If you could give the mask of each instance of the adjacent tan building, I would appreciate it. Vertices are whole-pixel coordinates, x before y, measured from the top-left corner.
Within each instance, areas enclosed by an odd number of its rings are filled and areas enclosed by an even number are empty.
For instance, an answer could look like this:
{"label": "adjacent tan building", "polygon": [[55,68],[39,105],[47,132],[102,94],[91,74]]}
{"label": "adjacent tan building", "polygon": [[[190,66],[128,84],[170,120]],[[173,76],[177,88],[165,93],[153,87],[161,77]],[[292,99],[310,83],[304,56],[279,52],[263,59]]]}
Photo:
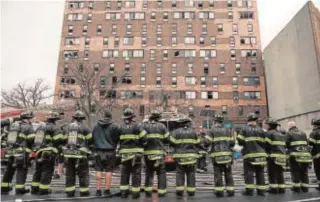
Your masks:
{"label": "adjacent tan building", "polygon": [[140,115],[146,114],[152,109],[165,105],[162,98],[167,96],[170,109],[182,112],[187,112],[189,108],[193,108],[197,125],[206,127],[206,117],[200,116],[201,110],[210,108],[216,112],[222,112],[228,121],[236,126],[245,123],[247,112],[257,112],[265,119],[267,113],[264,74],[262,59],[258,17],[256,0],[225,1],[219,0],[167,0],[161,1],[130,0],[126,1],[66,1],[55,92],[58,94],[55,103],[79,94],[80,90],[76,80],[71,79],[70,69],[90,65],[94,68],[102,69],[97,84],[100,88],[95,94],[98,98],[105,95],[105,88],[118,80],[122,72],[127,72],[125,78],[120,77],[122,84],[116,88],[117,106],[115,110],[116,119],[120,118],[119,114],[125,106],[133,107],[137,114],[137,118],[141,119]]}

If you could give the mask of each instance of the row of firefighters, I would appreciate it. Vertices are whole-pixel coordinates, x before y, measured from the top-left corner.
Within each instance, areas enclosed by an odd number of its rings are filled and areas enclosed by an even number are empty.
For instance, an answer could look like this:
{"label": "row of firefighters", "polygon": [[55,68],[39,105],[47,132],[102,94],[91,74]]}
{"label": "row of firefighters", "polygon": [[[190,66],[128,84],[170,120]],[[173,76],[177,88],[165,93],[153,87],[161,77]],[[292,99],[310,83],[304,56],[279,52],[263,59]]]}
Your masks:
{"label": "row of firefighters", "polygon": [[[176,164],[176,194],[181,197],[185,191],[190,196],[194,196],[196,189],[196,164],[199,158],[200,151],[208,151],[214,167],[214,191],[217,197],[223,197],[225,191],[228,196],[234,196],[234,182],[232,174],[232,152],[235,142],[230,129],[223,127],[223,116],[217,114],[214,119],[214,127],[206,133],[205,138],[201,139],[191,126],[191,119],[186,116],[179,119],[177,129],[169,133],[165,125],[159,122],[162,113],[153,110],[147,123],[138,123],[134,121],[135,113],[128,107],[123,114],[123,124],[118,125],[112,121],[112,113],[104,111],[103,117],[94,127],[92,131],[83,123],[85,116],[83,112],[77,110],[73,115],[73,121],[61,128],[56,125],[56,121],[60,119],[60,114],[56,112],[50,112],[46,122],[40,126],[34,131],[30,121],[33,117],[32,112],[27,112],[21,115],[21,121],[12,122],[8,132],[5,157],[10,161],[4,173],[1,185],[1,194],[9,193],[12,188],[10,184],[16,170],[15,194],[23,194],[29,192],[25,185],[28,169],[27,163],[30,151],[35,150],[37,155],[36,166],[32,181],[31,190],[32,194],[39,194],[43,195],[51,193],[49,187],[54,172],[55,160],[59,153],[63,155],[66,168],[66,178],[65,189],[67,196],[74,197],[76,189],[76,174],[79,178],[80,190],[80,196],[89,196],[89,173],[88,156],[94,147],[97,157],[96,167],[97,171],[112,172],[114,165],[114,156],[118,143],[120,146],[121,164],[121,178],[120,185],[121,197],[127,198],[130,190],[133,198],[139,198],[140,192],[142,159],[144,158],[146,169],[146,178],[144,190],[149,197],[153,190],[153,176],[155,171],[158,178],[158,196],[165,196],[167,192],[166,186],[165,151],[165,145],[169,144],[174,148],[173,157]],[[242,151],[245,187],[243,195],[252,195],[256,189],[258,195],[264,195],[266,191],[273,193],[285,193],[284,168],[289,161],[292,178],[292,192],[308,192],[308,168],[313,161],[314,168],[319,183],[320,181],[320,118],[313,121],[313,131],[308,139],[306,134],[295,126],[294,122],[288,123],[289,129],[285,135],[277,130],[278,122],[270,117],[266,122],[269,130],[265,131],[257,125],[258,116],[252,112],[248,116],[248,123],[237,136],[238,145],[243,146]],[[269,185],[266,186],[264,175],[264,166],[268,167]],[[130,174],[132,178],[131,190],[129,187]],[[2,124],[11,120],[2,120]],[[96,194],[102,194],[99,189]],[[320,183],[317,189],[320,190]]]}

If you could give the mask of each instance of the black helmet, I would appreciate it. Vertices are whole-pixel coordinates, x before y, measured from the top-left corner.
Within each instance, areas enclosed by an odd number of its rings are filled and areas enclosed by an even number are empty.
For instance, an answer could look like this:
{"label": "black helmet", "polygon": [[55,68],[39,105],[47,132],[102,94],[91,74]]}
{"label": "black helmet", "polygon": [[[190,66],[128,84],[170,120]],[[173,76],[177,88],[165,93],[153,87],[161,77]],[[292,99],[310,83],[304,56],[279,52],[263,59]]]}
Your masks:
{"label": "black helmet", "polygon": [[312,121],[313,124],[312,125],[316,126],[320,126],[320,118],[317,118],[313,119],[313,123]]}
{"label": "black helmet", "polygon": [[256,121],[260,118],[254,113],[249,113],[247,117],[248,122],[255,121]]}
{"label": "black helmet", "polygon": [[104,118],[108,118],[112,119],[112,113],[110,111],[106,110],[103,112],[103,116]]}
{"label": "black helmet", "polygon": [[135,117],[135,115],[132,109],[130,108],[126,108],[123,113],[123,114],[122,118],[125,119],[130,119]]}
{"label": "black helmet", "polygon": [[34,118],[34,115],[32,111],[28,111],[24,112],[20,115],[21,119],[30,119]]}
{"label": "black helmet", "polygon": [[56,120],[60,119],[60,114],[57,112],[51,112],[53,111],[49,112],[48,117],[47,115],[47,119],[51,119]]}
{"label": "black helmet", "polygon": [[214,121],[222,123],[224,119],[224,117],[220,114],[216,114],[214,117]]}
{"label": "black helmet", "polygon": [[191,123],[192,122],[190,118],[187,116],[183,115],[179,117],[178,122],[181,123],[186,123],[184,124],[188,123]]}
{"label": "black helmet", "polygon": [[161,114],[160,111],[156,110],[152,110],[150,115],[149,119],[160,119],[161,118]]}
{"label": "black helmet", "polygon": [[78,119],[85,119],[85,115],[82,111],[78,110],[72,115],[73,118]]}
{"label": "black helmet", "polygon": [[279,125],[278,121],[276,119],[269,117],[266,122],[266,124],[271,125]]}

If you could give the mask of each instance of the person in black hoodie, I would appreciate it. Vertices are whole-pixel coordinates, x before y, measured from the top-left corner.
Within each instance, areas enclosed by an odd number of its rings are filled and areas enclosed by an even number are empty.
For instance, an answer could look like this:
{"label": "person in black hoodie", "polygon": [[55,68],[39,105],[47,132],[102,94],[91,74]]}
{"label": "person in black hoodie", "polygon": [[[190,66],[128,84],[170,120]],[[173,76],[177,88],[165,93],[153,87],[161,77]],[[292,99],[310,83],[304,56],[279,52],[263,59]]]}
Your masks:
{"label": "person in black hoodie", "polygon": [[94,147],[96,151],[96,160],[95,164],[96,174],[96,195],[101,196],[102,194],[100,189],[101,187],[101,182],[102,172],[105,172],[105,179],[106,189],[104,193],[106,195],[110,195],[110,190],[112,174],[114,167],[116,155],[116,150],[120,137],[119,129],[118,125],[113,122],[112,118],[112,114],[108,111],[103,111],[103,118],[97,122],[97,123],[93,128],[93,137]]}

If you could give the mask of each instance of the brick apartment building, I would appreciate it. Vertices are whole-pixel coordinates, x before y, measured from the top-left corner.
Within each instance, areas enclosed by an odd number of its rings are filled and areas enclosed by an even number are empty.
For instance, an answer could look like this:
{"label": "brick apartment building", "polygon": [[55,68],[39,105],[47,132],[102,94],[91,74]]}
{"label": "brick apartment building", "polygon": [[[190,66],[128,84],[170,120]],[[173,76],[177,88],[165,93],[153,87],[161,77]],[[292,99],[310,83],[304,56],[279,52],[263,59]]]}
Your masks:
{"label": "brick apartment building", "polygon": [[[191,107],[194,111],[196,125],[206,127],[207,123],[204,111],[210,109],[216,112],[222,112],[226,117],[227,123],[232,124],[236,127],[244,123],[248,112],[258,112],[263,119],[267,116],[264,72],[261,51],[257,6],[256,0],[163,0],[83,1],[66,1],[65,8],[55,92],[60,95],[55,98],[55,102],[70,99],[74,96],[80,94],[81,89],[70,73],[70,69],[89,65],[93,68],[101,70],[97,84],[100,88],[94,93],[97,98],[105,96],[106,92],[105,88],[120,79],[120,84],[111,96],[117,97],[117,106],[114,111],[117,121],[124,107],[129,106],[135,110],[138,120],[152,109],[163,106],[163,97],[168,98],[166,102],[170,108],[185,114]],[[125,77],[118,78],[121,72],[126,72]]]}

